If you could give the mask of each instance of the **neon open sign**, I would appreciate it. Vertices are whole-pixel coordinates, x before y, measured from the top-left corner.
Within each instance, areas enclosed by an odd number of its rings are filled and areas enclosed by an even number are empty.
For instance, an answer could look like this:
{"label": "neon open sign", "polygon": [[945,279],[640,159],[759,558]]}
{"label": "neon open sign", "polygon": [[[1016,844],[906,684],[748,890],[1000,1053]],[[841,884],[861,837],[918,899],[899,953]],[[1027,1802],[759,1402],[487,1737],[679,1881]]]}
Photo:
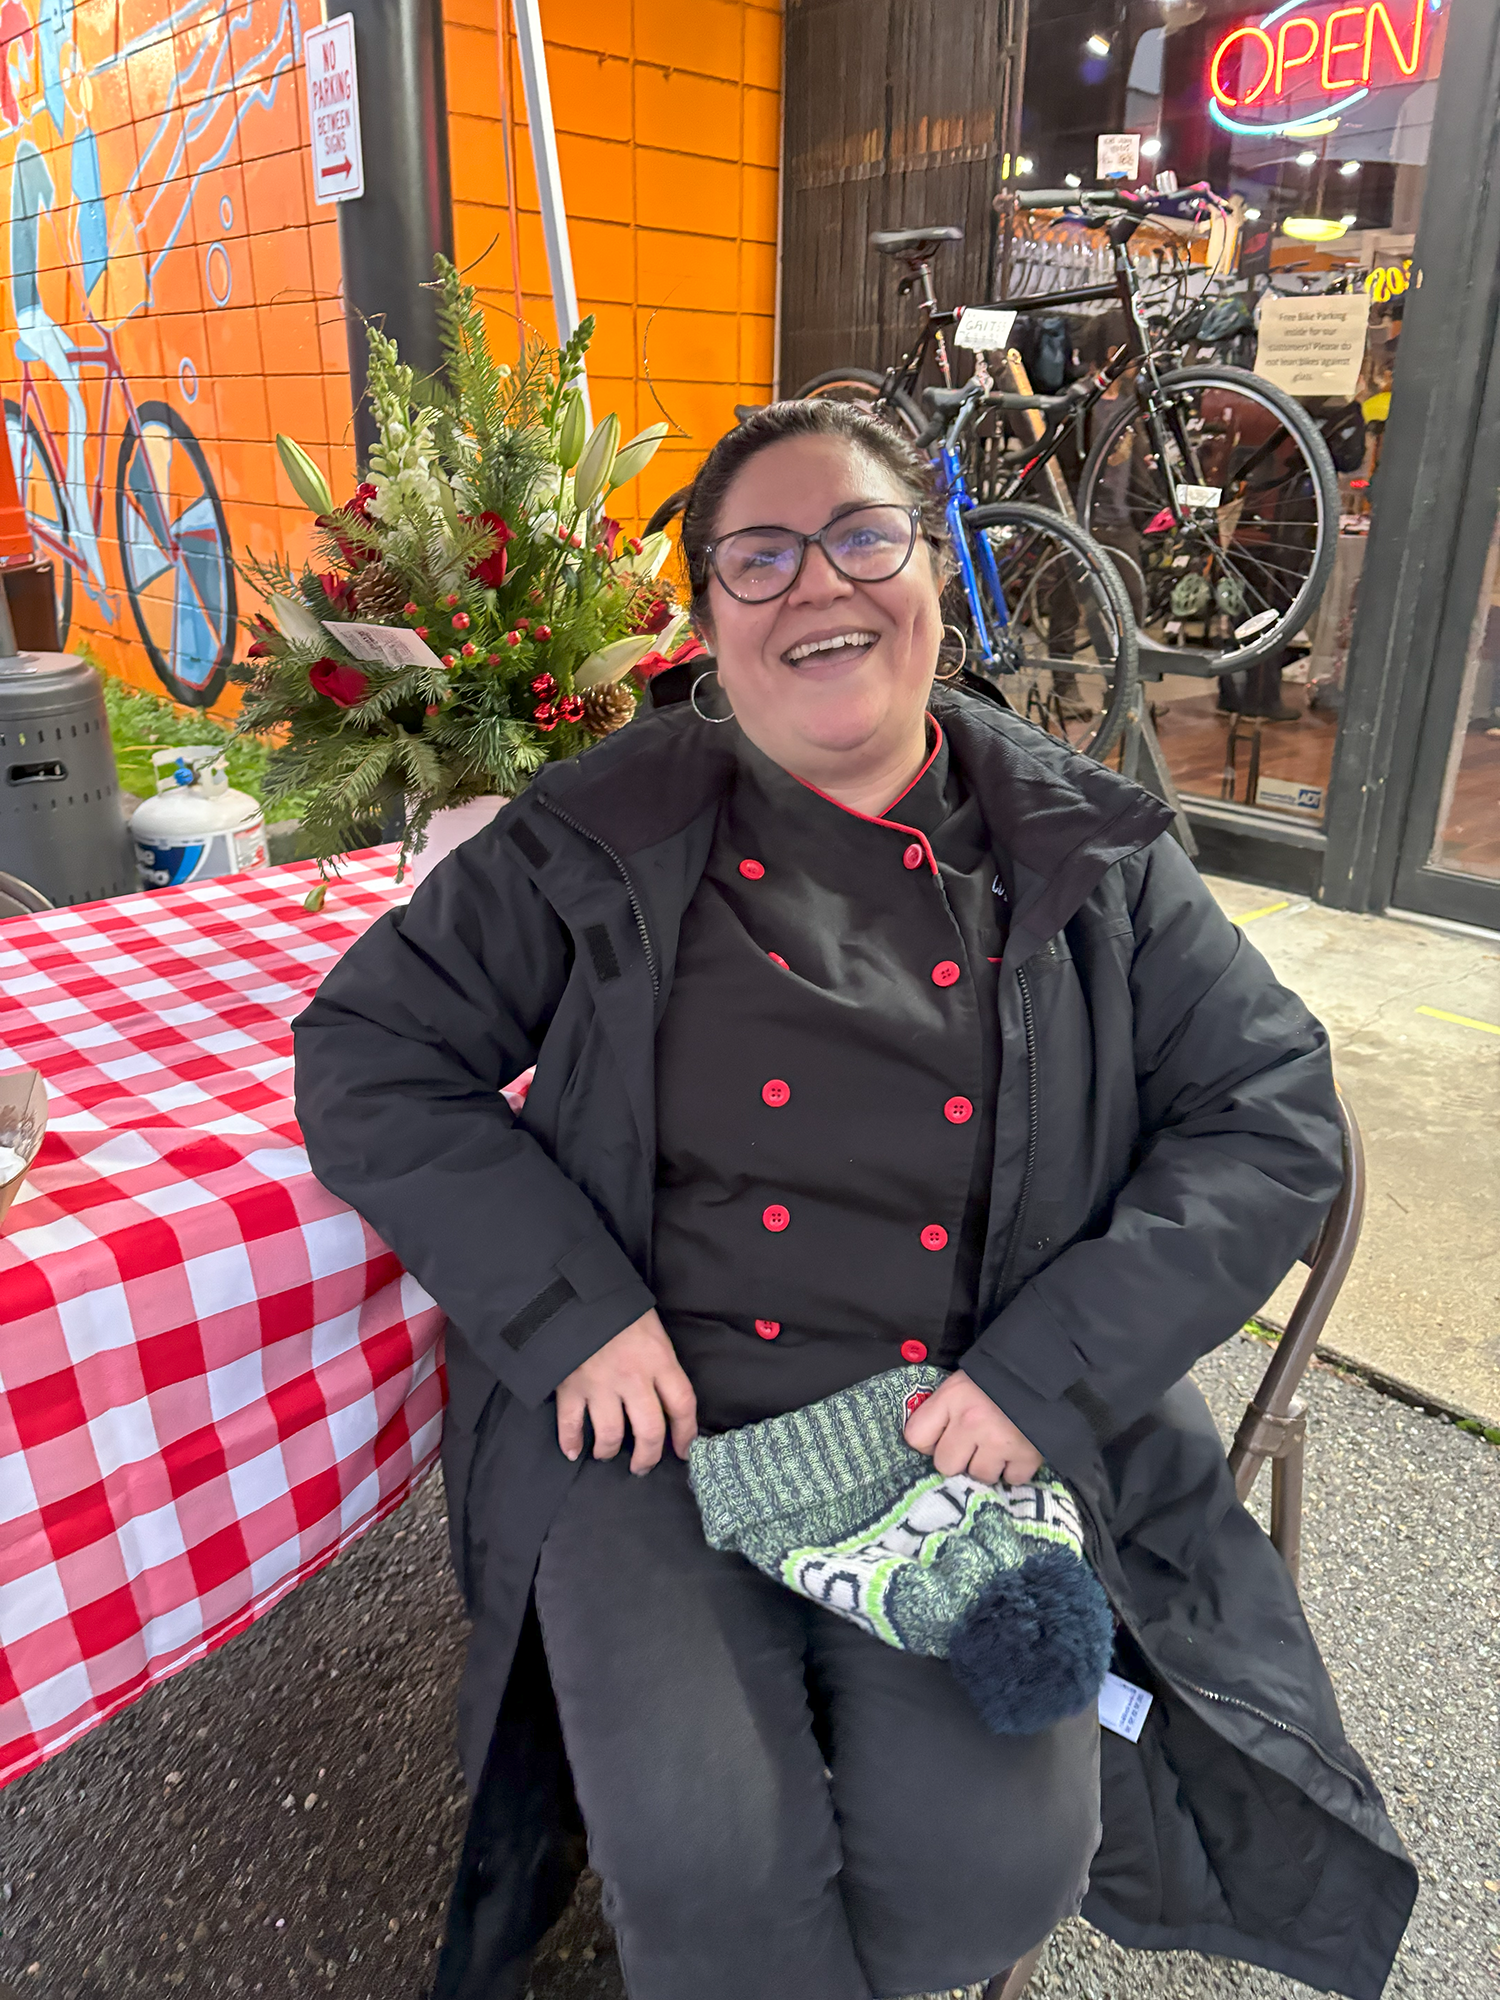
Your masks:
{"label": "neon open sign", "polygon": [[[1367,4],[1336,6],[1329,12],[1297,10],[1297,0],[1291,0],[1254,24],[1246,23],[1226,33],[1214,50],[1209,62],[1210,113],[1217,123],[1232,131],[1269,136],[1311,119],[1339,112],[1368,95],[1371,87],[1413,79],[1420,74],[1429,45],[1433,0],[1411,0],[1409,19],[1399,0],[1368,0]],[[1293,95],[1305,101],[1294,115],[1285,102]],[[1258,108],[1260,115],[1248,120],[1242,114]]]}

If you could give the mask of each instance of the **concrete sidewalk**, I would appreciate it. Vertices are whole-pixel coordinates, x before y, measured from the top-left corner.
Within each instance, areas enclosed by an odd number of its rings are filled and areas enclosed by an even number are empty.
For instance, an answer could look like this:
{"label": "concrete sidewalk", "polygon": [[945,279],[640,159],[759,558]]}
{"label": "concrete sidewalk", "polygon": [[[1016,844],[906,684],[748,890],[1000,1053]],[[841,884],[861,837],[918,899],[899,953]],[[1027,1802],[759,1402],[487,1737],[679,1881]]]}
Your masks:
{"label": "concrete sidewalk", "polygon": [[[1236,881],[1209,878],[1216,897],[1279,974],[1325,1022],[1333,1040],[1336,1070],[1363,1132],[1369,1171],[1369,1197],[1360,1249],[1324,1335],[1324,1346],[1440,1404],[1500,1427],[1500,939],[1465,935],[1387,918],[1337,912]],[[1302,1275],[1299,1269],[1267,1308],[1284,1321]]]}

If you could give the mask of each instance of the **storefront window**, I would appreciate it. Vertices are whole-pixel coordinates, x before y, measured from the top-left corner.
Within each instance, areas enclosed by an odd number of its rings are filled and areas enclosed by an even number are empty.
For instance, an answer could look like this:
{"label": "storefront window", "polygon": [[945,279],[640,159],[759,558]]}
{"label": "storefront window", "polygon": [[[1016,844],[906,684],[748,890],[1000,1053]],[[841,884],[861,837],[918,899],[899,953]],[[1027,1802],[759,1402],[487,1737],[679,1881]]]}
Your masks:
{"label": "storefront window", "polygon": [[[1340,519],[1333,564],[1319,607],[1278,656],[1243,673],[1217,678],[1168,670],[1147,685],[1157,729],[1175,781],[1186,797],[1231,800],[1312,825],[1322,822],[1371,511],[1380,498],[1380,462],[1422,197],[1447,18],[1442,0],[1324,0],[1251,12],[1213,0],[1131,0],[1125,9],[1100,8],[1099,24],[1070,12],[1054,29],[1079,40],[1077,80],[1052,56],[1048,77],[1028,67],[1026,142],[1035,185],[1094,180],[1100,119],[1113,115],[1142,138],[1140,180],[1169,169],[1182,187],[1203,180],[1235,204],[1242,226],[1238,259],[1230,275],[1213,275],[1203,238],[1162,248],[1143,230],[1135,243],[1143,276],[1162,271],[1161,315],[1170,319],[1193,294],[1244,306],[1237,333],[1181,355],[1255,369],[1264,302],[1274,296],[1361,296],[1369,302],[1364,350],[1350,394],[1301,398],[1328,441],[1338,478]],[[1080,357],[1089,362],[1110,336],[1109,320],[1073,321]],[[1047,0],[1033,7],[1033,38],[1046,35]]]}

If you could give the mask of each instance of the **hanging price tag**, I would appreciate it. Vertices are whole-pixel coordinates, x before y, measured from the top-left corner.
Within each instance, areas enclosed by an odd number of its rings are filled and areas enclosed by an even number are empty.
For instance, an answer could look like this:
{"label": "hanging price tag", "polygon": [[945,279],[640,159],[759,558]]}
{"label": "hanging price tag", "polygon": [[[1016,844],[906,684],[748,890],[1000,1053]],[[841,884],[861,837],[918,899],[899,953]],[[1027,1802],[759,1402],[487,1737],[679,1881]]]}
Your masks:
{"label": "hanging price tag", "polygon": [[954,336],[954,344],[979,352],[1001,351],[1005,348],[1017,316],[1015,311],[983,307],[968,307],[961,311]]}
{"label": "hanging price tag", "polygon": [[1097,137],[1096,170],[1098,179],[1135,179],[1139,169],[1140,135],[1135,133],[1101,135]]}

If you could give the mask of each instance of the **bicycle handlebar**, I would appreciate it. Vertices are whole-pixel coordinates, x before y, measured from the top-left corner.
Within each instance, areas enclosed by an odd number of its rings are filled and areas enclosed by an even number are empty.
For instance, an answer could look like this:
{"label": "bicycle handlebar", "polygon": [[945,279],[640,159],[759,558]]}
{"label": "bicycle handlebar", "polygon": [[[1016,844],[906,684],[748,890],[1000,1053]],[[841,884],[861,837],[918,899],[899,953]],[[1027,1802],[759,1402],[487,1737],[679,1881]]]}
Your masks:
{"label": "bicycle handlebar", "polygon": [[[1110,210],[1146,217],[1156,213],[1179,213],[1183,203],[1209,203],[1220,208],[1225,205],[1206,181],[1168,193],[1145,190],[1133,194],[1122,187],[1014,190],[1017,206],[1024,210],[1059,208]],[[1005,199],[996,197],[997,205]]]}

